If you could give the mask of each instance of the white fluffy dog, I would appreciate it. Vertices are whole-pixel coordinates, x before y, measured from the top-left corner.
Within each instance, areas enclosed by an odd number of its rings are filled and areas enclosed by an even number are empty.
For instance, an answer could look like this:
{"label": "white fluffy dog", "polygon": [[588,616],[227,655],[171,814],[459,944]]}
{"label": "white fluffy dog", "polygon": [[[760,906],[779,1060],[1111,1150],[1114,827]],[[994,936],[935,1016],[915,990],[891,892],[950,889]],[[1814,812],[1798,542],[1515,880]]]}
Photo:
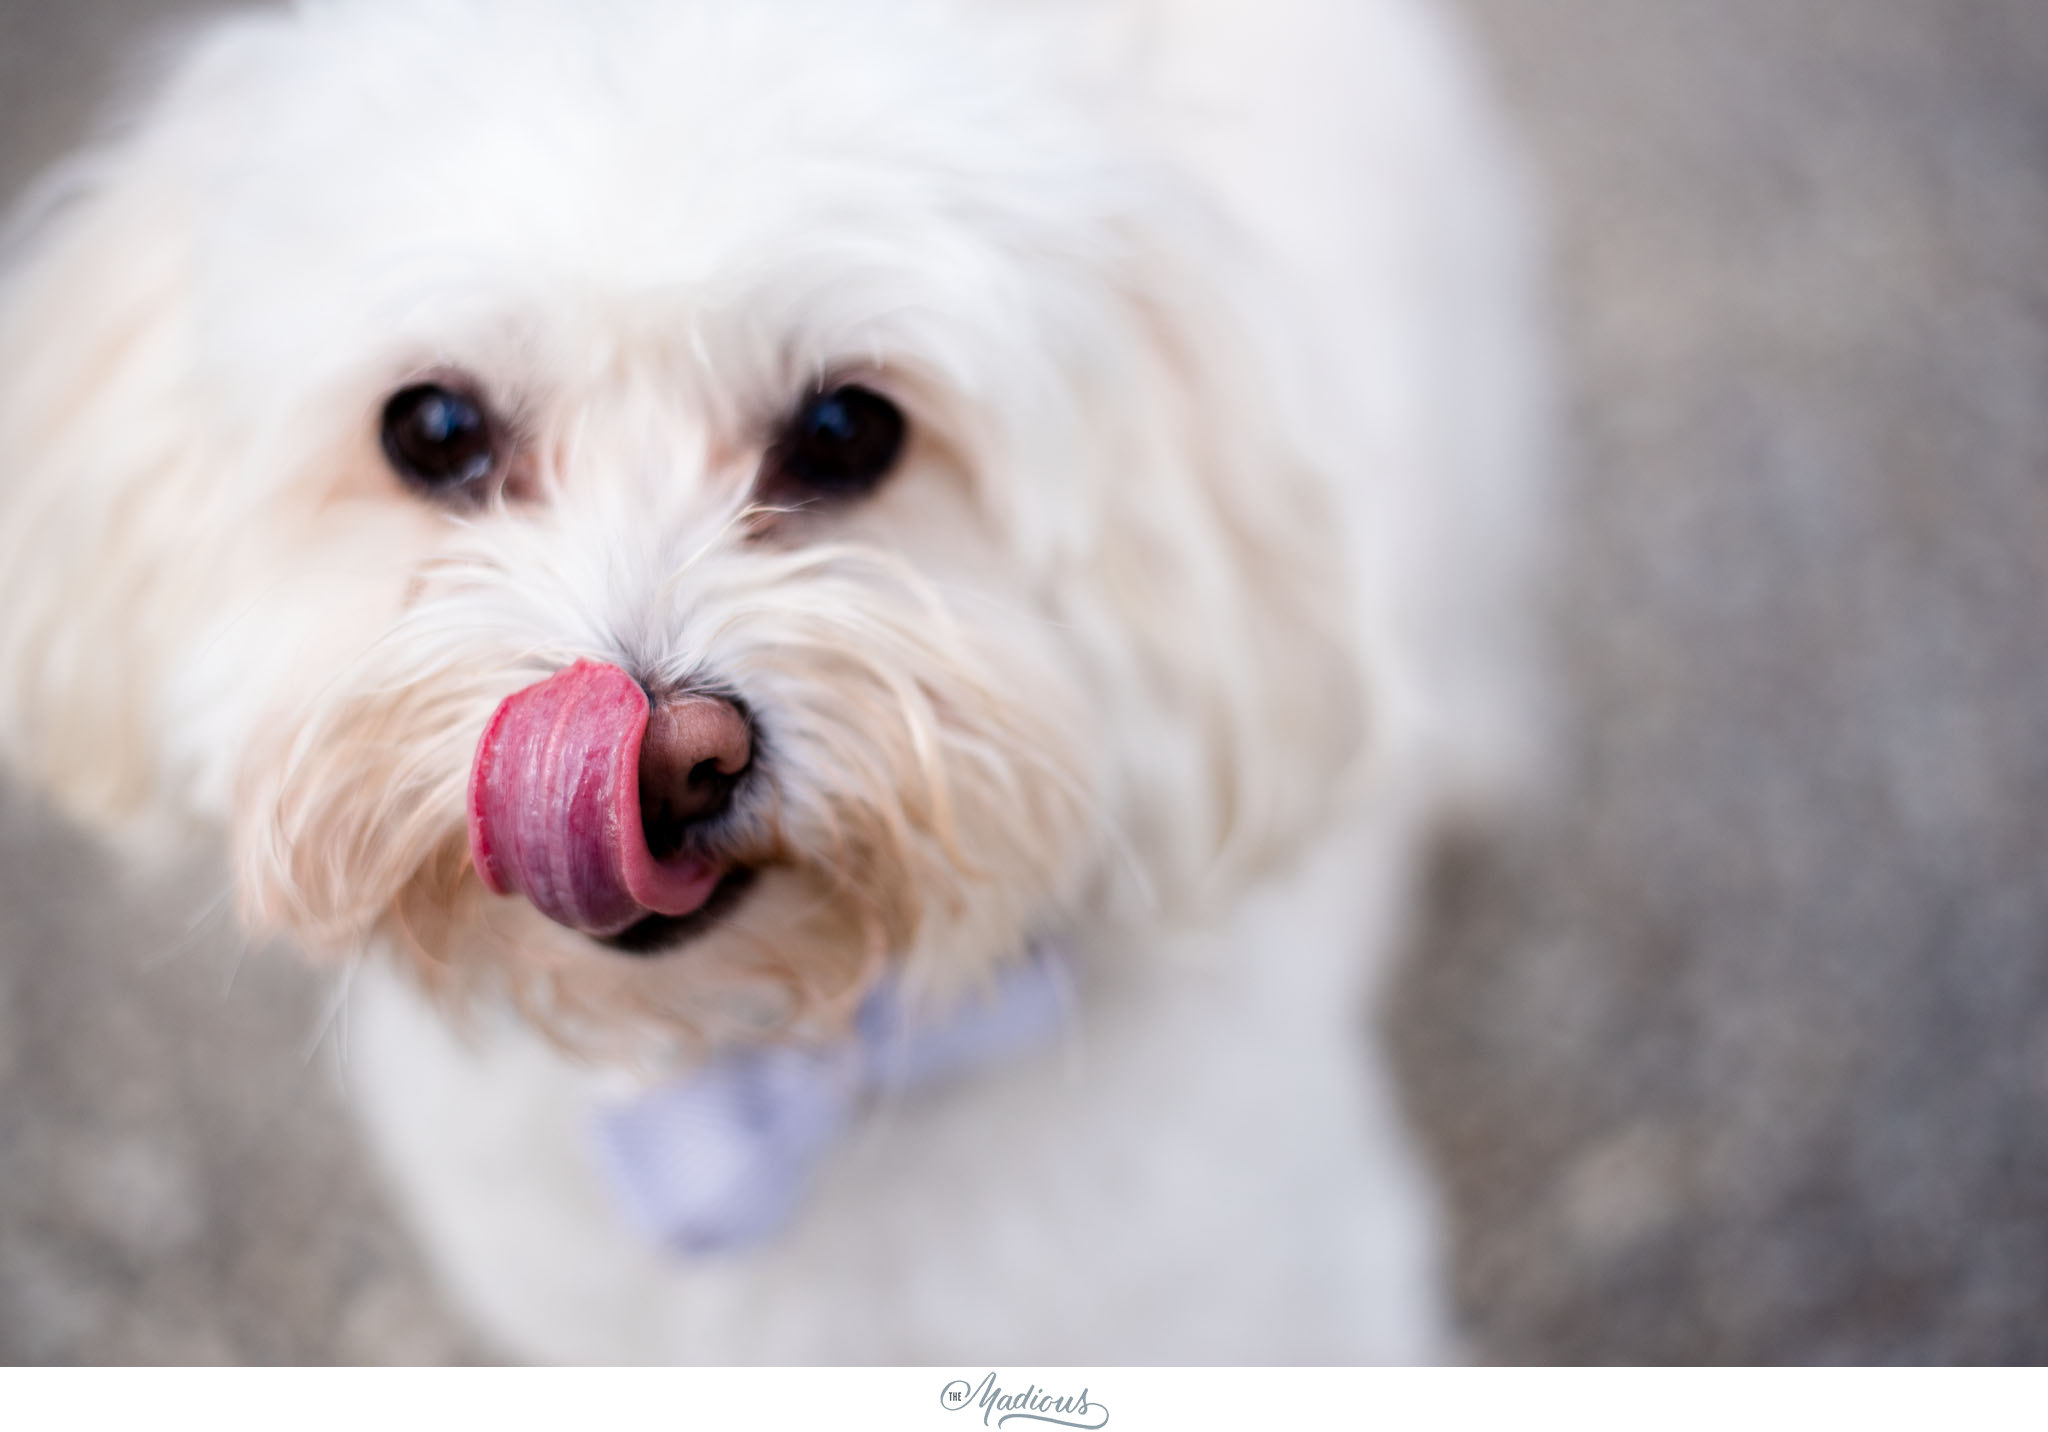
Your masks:
{"label": "white fluffy dog", "polygon": [[[450,1295],[509,1353],[547,1359],[1061,1361],[1417,1359],[1450,1354],[1431,1209],[1366,1033],[1419,845],[1448,813],[1482,812],[1526,770],[1533,716],[1524,630],[1541,465],[1524,225],[1511,173],[1453,36],[1411,0],[312,0],[204,27],[135,122],[50,177],[12,240],[0,301],[0,734],[8,757],[76,814],[148,848],[194,826],[224,829],[245,918],[358,971],[344,1055],[372,1144]],[[1058,1036],[937,1084],[868,1087],[831,1150],[773,1185],[789,1216],[714,1251],[666,1251],[623,1216],[591,1149],[592,1114],[769,1047],[830,1064],[863,1008],[942,1028],[1047,949],[1063,950]],[[672,1156],[690,1173],[707,1157],[686,1127]]]}

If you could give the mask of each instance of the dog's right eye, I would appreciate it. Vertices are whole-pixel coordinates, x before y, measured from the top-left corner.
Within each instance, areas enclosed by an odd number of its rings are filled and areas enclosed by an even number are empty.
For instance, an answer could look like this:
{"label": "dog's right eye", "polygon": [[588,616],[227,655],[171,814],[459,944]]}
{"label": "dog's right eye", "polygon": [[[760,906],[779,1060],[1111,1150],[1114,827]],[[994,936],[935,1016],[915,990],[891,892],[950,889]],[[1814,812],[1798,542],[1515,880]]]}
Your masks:
{"label": "dog's right eye", "polygon": [[497,439],[491,419],[477,400],[439,384],[420,384],[400,390],[387,401],[382,414],[381,441],[385,455],[396,472],[412,486],[434,495],[475,492],[498,465]]}

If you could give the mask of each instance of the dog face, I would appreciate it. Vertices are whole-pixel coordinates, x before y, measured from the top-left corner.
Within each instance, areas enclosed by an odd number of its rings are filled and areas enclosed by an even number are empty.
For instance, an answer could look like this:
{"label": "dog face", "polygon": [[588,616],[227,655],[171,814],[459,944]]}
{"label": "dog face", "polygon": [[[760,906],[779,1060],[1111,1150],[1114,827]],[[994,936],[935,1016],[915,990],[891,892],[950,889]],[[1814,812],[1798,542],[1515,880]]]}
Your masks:
{"label": "dog face", "polygon": [[1220,222],[1119,117],[1117,99],[1026,39],[917,5],[491,5],[435,0],[238,19],[207,32],[133,131],[59,173],[12,255],[0,300],[0,636],[7,751],[77,812],[104,823],[171,809],[225,825],[244,912],[317,951],[391,950],[452,1001],[495,990],[565,1042],[609,1052],[653,1036],[750,1036],[842,1015],[888,964],[933,981],[967,977],[1085,904],[1127,897],[1167,910],[1228,891],[1304,831],[1359,737],[1359,699],[1316,460],[1277,390],[1254,270]]}

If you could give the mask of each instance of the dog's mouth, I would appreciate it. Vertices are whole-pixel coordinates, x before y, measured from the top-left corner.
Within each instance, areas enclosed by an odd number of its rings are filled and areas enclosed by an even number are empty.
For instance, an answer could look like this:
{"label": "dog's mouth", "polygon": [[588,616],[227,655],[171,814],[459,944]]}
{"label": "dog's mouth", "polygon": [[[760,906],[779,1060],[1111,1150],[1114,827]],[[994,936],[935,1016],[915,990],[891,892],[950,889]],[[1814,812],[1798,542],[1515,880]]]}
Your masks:
{"label": "dog's mouth", "polygon": [[649,913],[614,935],[598,937],[600,943],[618,952],[639,956],[652,956],[665,954],[697,938],[728,915],[742,899],[755,878],[756,872],[751,866],[733,866],[718,882],[702,906],[684,916]]}
{"label": "dog's mouth", "polygon": [[643,820],[640,775],[651,710],[647,693],[616,665],[581,661],[505,699],[493,715],[476,749],[469,786],[468,823],[472,860],[484,885],[496,894],[522,894],[548,918],[617,947],[641,953],[674,945],[718,918],[741,892],[752,872],[732,862],[665,838],[658,842],[668,853],[657,855]]}

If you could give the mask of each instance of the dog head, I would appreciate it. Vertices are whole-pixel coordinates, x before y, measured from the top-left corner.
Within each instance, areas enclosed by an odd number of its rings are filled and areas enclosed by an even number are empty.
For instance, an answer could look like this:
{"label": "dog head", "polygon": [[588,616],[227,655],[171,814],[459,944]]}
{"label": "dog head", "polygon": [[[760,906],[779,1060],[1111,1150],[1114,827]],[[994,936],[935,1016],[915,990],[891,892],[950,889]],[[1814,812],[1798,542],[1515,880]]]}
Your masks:
{"label": "dog head", "polygon": [[891,964],[932,980],[972,976],[1084,904],[1132,895],[1168,911],[1228,891],[1305,831],[1359,736],[1359,699],[1317,469],[1277,388],[1254,263],[1099,86],[1024,38],[918,6],[425,3],[338,5],[222,22],[202,34],[131,129],[57,173],[13,242],[0,299],[0,728],[8,754],[74,811],[103,824],[173,810],[225,826],[242,910],[316,951],[390,950],[451,1001],[494,990],[568,1043],[611,1048],[653,1033],[722,1038],[829,1018]]}

